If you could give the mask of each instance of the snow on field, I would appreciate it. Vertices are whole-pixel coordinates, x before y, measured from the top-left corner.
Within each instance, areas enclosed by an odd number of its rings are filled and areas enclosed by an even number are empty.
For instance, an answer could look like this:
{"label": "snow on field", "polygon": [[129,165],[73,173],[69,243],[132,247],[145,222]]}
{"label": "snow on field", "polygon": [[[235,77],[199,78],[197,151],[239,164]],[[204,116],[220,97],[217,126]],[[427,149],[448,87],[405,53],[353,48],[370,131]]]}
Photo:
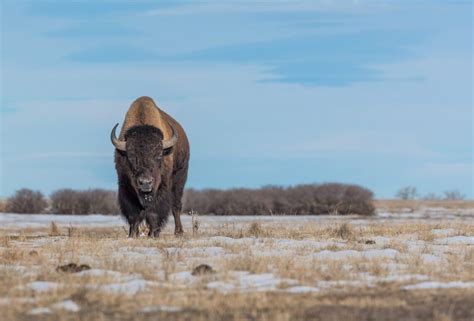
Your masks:
{"label": "snow on field", "polygon": [[296,280],[276,277],[271,273],[256,274],[252,274],[246,271],[232,271],[228,274],[229,278],[228,282],[214,281],[208,283],[206,288],[217,290],[225,293],[233,291],[245,292],[266,291],[276,291],[280,286],[287,285],[294,285],[299,283]]}
{"label": "snow on field", "polygon": [[59,284],[55,282],[41,281],[34,281],[36,282],[31,282],[26,285],[25,288],[37,292],[45,292],[50,290],[55,289],[59,287]]}
{"label": "snow on field", "polygon": [[106,227],[123,226],[125,222],[122,217],[118,216],[94,215],[58,215],[36,214],[10,214],[0,213],[0,225],[2,229],[11,228],[40,228],[49,227],[52,221],[60,225],[84,226]]}
{"label": "snow on field", "polygon": [[74,302],[75,301],[69,300],[65,300],[60,302],[59,302],[52,305],[52,308],[55,310],[64,310],[72,312],[78,312],[80,309],[79,305]]}
{"label": "snow on field", "polygon": [[98,289],[102,291],[109,292],[119,293],[129,295],[133,295],[139,292],[147,290],[151,287],[159,285],[158,283],[141,279],[136,279],[128,281],[121,283],[116,283],[101,285]]}
{"label": "snow on field", "polygon": [[438,244],[448,244],[446,245],[453,244],[459,244],[474,245],[474,236],[451,236],[453,237],[448,237],[442,238],[435,240],[435,243]]}
{"label": "snow on field", "polygon": [[313,254],[313,257],[320,259],[328,259],[343,260],[349,258],[363,258],[367,259],[376,258],[394,258],[400,253],[396,250],[392,249],[368,249],[370,250],[358,251],[354,250],[350,250],[332,251],[326,250]]}
{"label": "snow on field", "polygon": [[[164,292],[180,297],[184,291],[205,291],[216,294],[267,292],[286,293],[293,295],[315,295],[329,292],[384,288],[390,285],[402,291],[441,289],[474,289],[472,257],[474,252],[474,219],[470,211],[458,211],[454,214],[436,209],[404,214],[382,213],[375,217],[341,216],[247,216],[227,217],[205,216],[199,217],[199,232],[193,236],[190,216],[182,216],[186,233],[183,238],[176,238],[173,234],[172,218],[159,240],[143,238],[133,240],[126,237],[126,225],[122,218],[115,216],[92,215],[86,216],[0,214],[0,233],[11,238],[0,244],[3,259],[0,263],[0,285],[7,289],[9,277],[16,279],[12,291],[0,294],[0,305],[7,306],[11,303],[28,305],[26,312],[33,315],[53,314],[60,310],[75,312],[82,311],[80,302],[76,302],[67,295],[52,296],[50,302],[38,304],[36,296],[43,297],[50,293],[69,293],[75,289],[130,297],[149,295],[153,298]],[[137,306],[137,313],[181,312],[185,307],[150,299]],[[90,265],[91,269],[68,275],[57,272],[55,266],[71,262]],[[76,237],[68,236],[66,228],[80,228],[85,232],[100,228],[104,234],[87,233]],[[194,267],[205,263],[212,267],[212,273],[201,275],[193,272]],[[50,236],[51,222],[55,222],[62,234]],[[256,232],[249,229],[253,223],[258,225]]]}
{"label": "snow on field", "polygon": [[178,312],[183,310],[179,307],[173,306],[151,306],[149,307],[145,307],[140,310],[141,313],[147,313],[166,312]]}
{"label": "snow on field", "polygon": [[435,289],[456,288],[467,288],[474,287],[474,282],[473,282],[452,281],[454,282],[426,282],[410,285],[405,286],[402,288],[406,290],[427,289]]}
{"label": "snow on field", "polygon": [[79,277],[100,278],[105,278],[109,279],[110,278],[115,280],[119,280],[123,282],[130,281],[142,278],[142,275],[138,273],[126,274],[120,272],[108,270],[98,269],[89,269],[91,270],[87,270],[79,272],[74,274],[75,277]]}
{"label": "snow on field", "polygon": [[30,310],[28,314],[33,315],[51,314],[55,311],[62,310],[62,311],[73,312],[78,312],[80,311],[80,307],[78,304],[71,300],[65,300],[51,305],[50,307],[40,307]]}

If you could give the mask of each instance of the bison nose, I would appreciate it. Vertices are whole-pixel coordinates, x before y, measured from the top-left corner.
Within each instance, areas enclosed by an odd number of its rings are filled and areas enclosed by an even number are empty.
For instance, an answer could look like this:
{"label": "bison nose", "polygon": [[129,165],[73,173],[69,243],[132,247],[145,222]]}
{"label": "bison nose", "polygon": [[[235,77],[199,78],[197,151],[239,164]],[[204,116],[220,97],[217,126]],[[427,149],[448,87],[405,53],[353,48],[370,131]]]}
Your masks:
{"label": "bison nose", "polygon": [[145,176],[142,176],[138,177],[138,184],[141,191],[146,192],[151,192],[152,189],[153,179],[152,177]]}

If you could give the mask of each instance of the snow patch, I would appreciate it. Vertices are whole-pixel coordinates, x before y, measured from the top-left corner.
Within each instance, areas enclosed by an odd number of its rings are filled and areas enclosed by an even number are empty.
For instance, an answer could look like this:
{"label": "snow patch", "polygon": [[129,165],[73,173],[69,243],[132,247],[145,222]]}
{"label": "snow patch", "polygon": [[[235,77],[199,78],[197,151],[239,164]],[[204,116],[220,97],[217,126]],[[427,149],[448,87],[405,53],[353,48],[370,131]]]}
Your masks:
{"label": "snow patch", "polygon": [[441,257],[431,254],[423,254],[422,253],[421,258],[425,264],[437,263],[441,261],[442,260]]}
{"label": "snow patch", "polygon": [[35,282],[31,282],[25,285],[25,288],[32,290],[36,292],[46,292],[50,290],[55,289],[59,287],[59,284],[54,282],[44,281],[33,281]]}
{"label": "snow patch", "polygon": [[294,287],[293,287],[285,289],[286,292],[293,293],[304,293],[317,292],[321,290],[315,287],[305,286],[296,286]]}
{"label": "snow patch", "polygon": [[196,281],[197,281],[198,278],[192,275],[191,272],[187,271],[182,271],[184,272],[179,272],[168,275],[171,282],[184,283],[192,283]]}
{"label": "snow patch", "polygon": [[437,235],[444,236],[455,233],[454,229],[450,228],[446,229],[434,229],[430,232],[432,232],[432,234]]}
{"label": "snow patch", "polygon": [[174,306],[152,306],[148,307],[145,307],[140,310],[140,312],[145,313],[167,312],[177,312],[182,311],[182,308]]}
{"label": "snow patch", "polygon": [[452,245],[457,244],[470,245],[474,245],[474,236],[453,236],[451,237],[439,238],[433,241],[436,244]]}
{"label": "snow patch", "polygon": [[2,297],[4,298],[0,298],[0,305],[5,305],[19,303],[32,303],[36,302],[36,300],[35,298],[17,297],[10,298]]}
{"label": "snow patch", "polygon": [[174,255],[178,255],[180,254],[186,256],[214,256],[221,255],[225,253],[224,249],[220,247],[208,247],[186,248],[182,248],[170,247],[165,249],[169,254]]}
{"label": "snow patch", "polygon": [[139,292],[147,290],[149,287],[159,285],[158,283],[141,279],[132,280],[127,282],[102,285],[99,289],[104,291],[111,292],[126,294],[131,295],[137,294]]}
{"label": "snow patch", "polygon": [[233,284],[220,281],[215,281],[207,284],[206,286],[208,289],[212,289],[217,290],[223,293],[227,293],[232,291],[235,290],[236,286]]}
{"label": "snow patch", "polygon": [[326,250],[313,254],[313,257],[321,259],[330,259],[339,260],[349,258],[365,258],[369,259],[378,258],[389,258],[393,259],[400,253],[396,250],[392,249],[370,249],[365,251],[348,250],[336,251],[332,251]]}
{"label": "snow patch", "polygon": [[29,310],[31,311],[27,314],[34,315],[51,314],[53,311],[49,308],[45,307],[41,307],[39,308],[35,308],[31,310]]}
{"label": "snow patch", "polygon": [[79,305],[77,305],[74,301],[70,300],[66,300],[61,302],[56,303],[51,306],[54,310],[64,310],[72,312],[78,312],[80,309]]}
{"label": "snow patch", "polygon": [[294,285],[298,283],[296,280],[290,279],[282,279],[275,277],[272,273],[252,274],[246,271],[233,271],[228,273],[231,278],[229,282],[217,281],[209,282],[206,287],[209,289],[214,289],[224,293],[227,293],[233,291],[248,292],[271,291],[277,290],[277,287],[284,284],[290,285]]}
{"label": "snow patch", "polygon": [[403,289],[407,290],[424,289],[435,289],[456,288],[467,288],[474,287],[474,282],[452,281],[454,282],[438,282],[432,281],[434,282],[424,282],[416,284],[404,286]]}
{"label": "snow patch", "polygon": [[120,279],[122,281],[130,281],[136,279],[141,279],[142,275],[137,273],[129,274],[124,274],[120,272],[116,271],[99,269],[89,269],[91,270],[87,270],[76,273],[75,276],[84,277],[107,277],[116,279]]}
{"label": "snow patch", "polygon": [[275,241],[275,245],[292,248],[296,247],[301,248],[305,248],[305,247],[317,249],[323,248],[331,246],[343,246],[347,243],[342,242],[330,241],[324,241],[304,240],[282,239],[276,239]]}

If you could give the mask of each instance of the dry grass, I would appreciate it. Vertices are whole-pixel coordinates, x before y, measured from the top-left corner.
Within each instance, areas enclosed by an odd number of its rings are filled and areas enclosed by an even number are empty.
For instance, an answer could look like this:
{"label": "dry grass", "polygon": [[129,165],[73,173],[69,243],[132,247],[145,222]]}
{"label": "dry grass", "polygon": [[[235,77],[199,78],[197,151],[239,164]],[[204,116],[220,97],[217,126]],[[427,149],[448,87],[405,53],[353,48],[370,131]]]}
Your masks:
{"label": "dry grass", "polygon": [[[350,218],[267,220],[256,219],[224,221],[211,217],[199,217],[199,228],[193,233],[195,221],[190,218],[184,221],[186,234],[178,239],[173,234],[174,224],[169,224],[159,239],[128,239],[122,227],[105,228],[68,226],[53,223],[44,227],[24,229],[0,229],[0,305],[3,320],[25,320],[53,318],[59,320],[125,320],[130,319],[157,320],[362,320],[367,319],[402,320],[453,320],[472,319],[474,312],[471,304],[474,288],[403,291],[403,285],[419,283],[425,280],[444,282],[460,281],[474,282],[472,245],[460,244],[443,245],[439,240],[447,236],[474,236],[474,221],[464,219],[440,220],[421,219],[411,220],[386,220]],[[270,291],[221,291],[208,287],[211,281],[237,285],[234,271],[245,271],[252,274],[270,274],[283,281]],[[86,264],[92,268],[118,272],[122,275],[92,275],[80,277],[76,275],[57,272],[55,267],[69,263]],[[147,289],[133,294],[118,293],[106,289],[110,284],[125,283],[133,276],[148,283]],[[80,306],[80,312],[53,310],[51,315],[29,315],[32,309],[48,307],[65,300],[72,300]],[[218,273],[193,277],[192,281],[178,278],[183,273],[190,273],[199,264],[209,264]],[[34,281],[52,282],[59,285],[42,293],[24,287]],[[348,256],[337,260],[337,253],[364,253],[371,250],[395,255],[366,257],[362,256]],[[144,307],[171,306],[181,308],[180,312],[157,311],[149,313],[140,312]],[[316,293],[290,293],[286,290],[296,285],[320,288]],[[423,280],[397,279],[397,275],[424,275]],[[426,261],[427,257],[440,257],[439,262]]]}
{"label": "dry grass", "polygon": [[385,199],[373,200],[376,209],[384,209],[391,213],[402,212],[405,210],[409,210],[413,212],[422,208],[442,208],[459,210],[460,209],[474,209],[474,200],[407,200]]}

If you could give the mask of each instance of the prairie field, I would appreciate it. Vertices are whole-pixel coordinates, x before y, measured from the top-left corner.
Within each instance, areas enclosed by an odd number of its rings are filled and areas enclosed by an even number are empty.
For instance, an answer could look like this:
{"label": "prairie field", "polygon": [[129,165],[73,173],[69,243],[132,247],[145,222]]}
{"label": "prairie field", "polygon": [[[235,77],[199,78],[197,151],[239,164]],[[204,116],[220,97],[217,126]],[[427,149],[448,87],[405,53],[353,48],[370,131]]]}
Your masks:
{"label": "prairie field", "polygon": [[126,223],[118,216],[89,215],[85,216],[0,214],[0,306],[3,320],[404,320],[474,320],[474,207],[471,201],[459,205],[419,204],[415,206],[379,200],[377,214],[371,217],[357,216],[182,216],[185,232],[183,237],[175,237],[172,217],[158,240],[143,236],[137,239],[127,239]]}

